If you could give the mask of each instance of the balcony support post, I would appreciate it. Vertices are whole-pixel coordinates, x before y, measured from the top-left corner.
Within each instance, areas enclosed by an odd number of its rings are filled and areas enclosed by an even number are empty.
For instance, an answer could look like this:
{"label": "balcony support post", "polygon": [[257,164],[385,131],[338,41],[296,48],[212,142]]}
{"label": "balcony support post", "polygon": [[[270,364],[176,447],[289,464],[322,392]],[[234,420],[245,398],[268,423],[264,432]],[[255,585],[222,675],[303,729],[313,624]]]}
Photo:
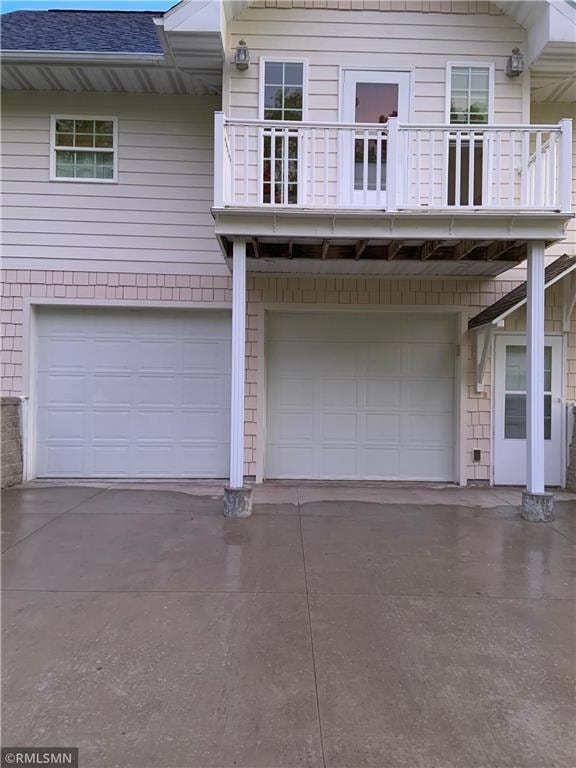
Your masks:
{"label": "balcony support post", "polygon": [[396,211],[398,208],[398,190],[399,168],[400,156],[399,154],[398,117],[389,117],[387,125],[387,129],[386,180],[386,211]]}
{"label": "balcony support post", "polygon": [[562,213],[572,214],[572,165],[571,161],[572,145],[572,119],[561,119],[560,124],[561,128],[560,141],[558,181],[559,206]]}
{"label": "balcony support post", "polygon": [[547,522],[553,520],[553,495],[545,493],[544,456],[544,363],[545,249],[545,241],[530,241],[528,245],[527,278],[527,400],[526,404],[527,426],[527,485],[522,497],[522,518],[534,522]]}
{"label": "balcony support post", "polygon": [[214,206],[218,208],[224,206],[224,112],[214,112]]}
{"label": "balcony support post", "polygon": [[236,237],[233,241],[232,277],[232,333],[231,356],[231,402],[230,425],[230,484],[225,490],[224,501],[224,514],[228,517],[246,517],[251,514],[252,500],[252,489],[244,486],[244,419],[245,413],[244,402],[245,363],[246,313],[246,239]]}

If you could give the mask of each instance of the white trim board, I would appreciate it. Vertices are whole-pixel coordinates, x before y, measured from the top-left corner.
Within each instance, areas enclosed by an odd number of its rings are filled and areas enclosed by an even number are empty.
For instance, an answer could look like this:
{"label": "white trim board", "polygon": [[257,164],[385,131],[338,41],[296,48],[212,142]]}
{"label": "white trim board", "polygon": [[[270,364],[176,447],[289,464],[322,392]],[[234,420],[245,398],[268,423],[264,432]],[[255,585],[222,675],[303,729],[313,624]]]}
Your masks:
{"label": "white trim board", "polygon": [[182,262],[118,261],[114,260],[62,259],[44,258],[32,256],[28,257],[3,257],[2,262],[2,268],[6,270],[17,270],[91,272],[106,272],[110,273],[190,275],[223,277],[229,277],[230,272],[223,260],[219,262],[220,256],[214,264]]}

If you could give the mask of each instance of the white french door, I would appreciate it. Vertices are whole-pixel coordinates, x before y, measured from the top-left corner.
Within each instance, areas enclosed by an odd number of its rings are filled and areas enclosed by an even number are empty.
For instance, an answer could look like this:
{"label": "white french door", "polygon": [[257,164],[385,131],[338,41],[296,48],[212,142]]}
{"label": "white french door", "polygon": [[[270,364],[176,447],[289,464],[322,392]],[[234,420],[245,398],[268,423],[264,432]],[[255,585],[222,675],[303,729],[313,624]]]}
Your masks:
{"label": "white french door", "polygon": [[[526,345],[524,335],[497,335],[495,339],[494,446],[494,484],[524,485],[526,481]],[[544,369],[544,401],[542,410],[544,422],[545,452],[545,484],[554,486],[562,484],[563,449],[562,430],[563,409],[562,390],[562,337],[546,336],[545,341]]]}
{"label": "white french door", "polygon": [[404,72],[344,70],[343,82],[342,122],[375,126],[359,128],[347,134],[344,149],[343,185],[344,203],[361,207],[386,207],[386,170],[389,162],[394,162],[393,158],[388,157],[386,131],[387,118],[397,116],[401,122],[409,119],[410,73]]}

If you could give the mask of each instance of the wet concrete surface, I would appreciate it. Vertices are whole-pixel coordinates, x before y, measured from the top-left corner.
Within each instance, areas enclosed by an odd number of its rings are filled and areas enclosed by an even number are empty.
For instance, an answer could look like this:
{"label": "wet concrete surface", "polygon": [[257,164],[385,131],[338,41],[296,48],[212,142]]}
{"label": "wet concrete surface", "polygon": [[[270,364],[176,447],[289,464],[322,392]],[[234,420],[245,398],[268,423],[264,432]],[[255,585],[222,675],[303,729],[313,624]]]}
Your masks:
{"label": "wet concrete surface", "polygon": [[393,502],[381,504],[373,491],[319,492],[295,488],[262,491],[250,520],[224,520],[219,495],[130,485],[126,487],[23,487],[3,493],[3,745],[79,745],[82,768],[297,768],[574,768],[576,761],[574,686],[575,615],[574,560],[576,501],[562,497],[553,524],[530,524],[520,519],[513,496],[466,495],[462,488],[443,505],[436,497],[395,493]]}

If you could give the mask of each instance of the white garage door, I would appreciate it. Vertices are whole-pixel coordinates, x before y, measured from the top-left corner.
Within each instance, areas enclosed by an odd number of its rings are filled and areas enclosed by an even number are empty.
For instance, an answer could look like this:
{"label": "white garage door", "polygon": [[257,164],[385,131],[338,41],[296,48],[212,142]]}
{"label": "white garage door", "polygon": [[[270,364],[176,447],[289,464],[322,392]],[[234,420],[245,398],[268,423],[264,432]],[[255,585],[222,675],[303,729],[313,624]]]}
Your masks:
{"label": "white garage door", "polygon": [[266,477],[273,478],[390,479],[419,480],[454,480],[455,321],[453,317],[433,314],[275,313],[269,315],[267,351],[267,432]]}
{"label": "white garage door", "polygon": [[223,477],[228,475],[230,318],[227,312],[108,309],[58,309],[42,309],[38,314],[37,425],[36,474],[41,477]]}

